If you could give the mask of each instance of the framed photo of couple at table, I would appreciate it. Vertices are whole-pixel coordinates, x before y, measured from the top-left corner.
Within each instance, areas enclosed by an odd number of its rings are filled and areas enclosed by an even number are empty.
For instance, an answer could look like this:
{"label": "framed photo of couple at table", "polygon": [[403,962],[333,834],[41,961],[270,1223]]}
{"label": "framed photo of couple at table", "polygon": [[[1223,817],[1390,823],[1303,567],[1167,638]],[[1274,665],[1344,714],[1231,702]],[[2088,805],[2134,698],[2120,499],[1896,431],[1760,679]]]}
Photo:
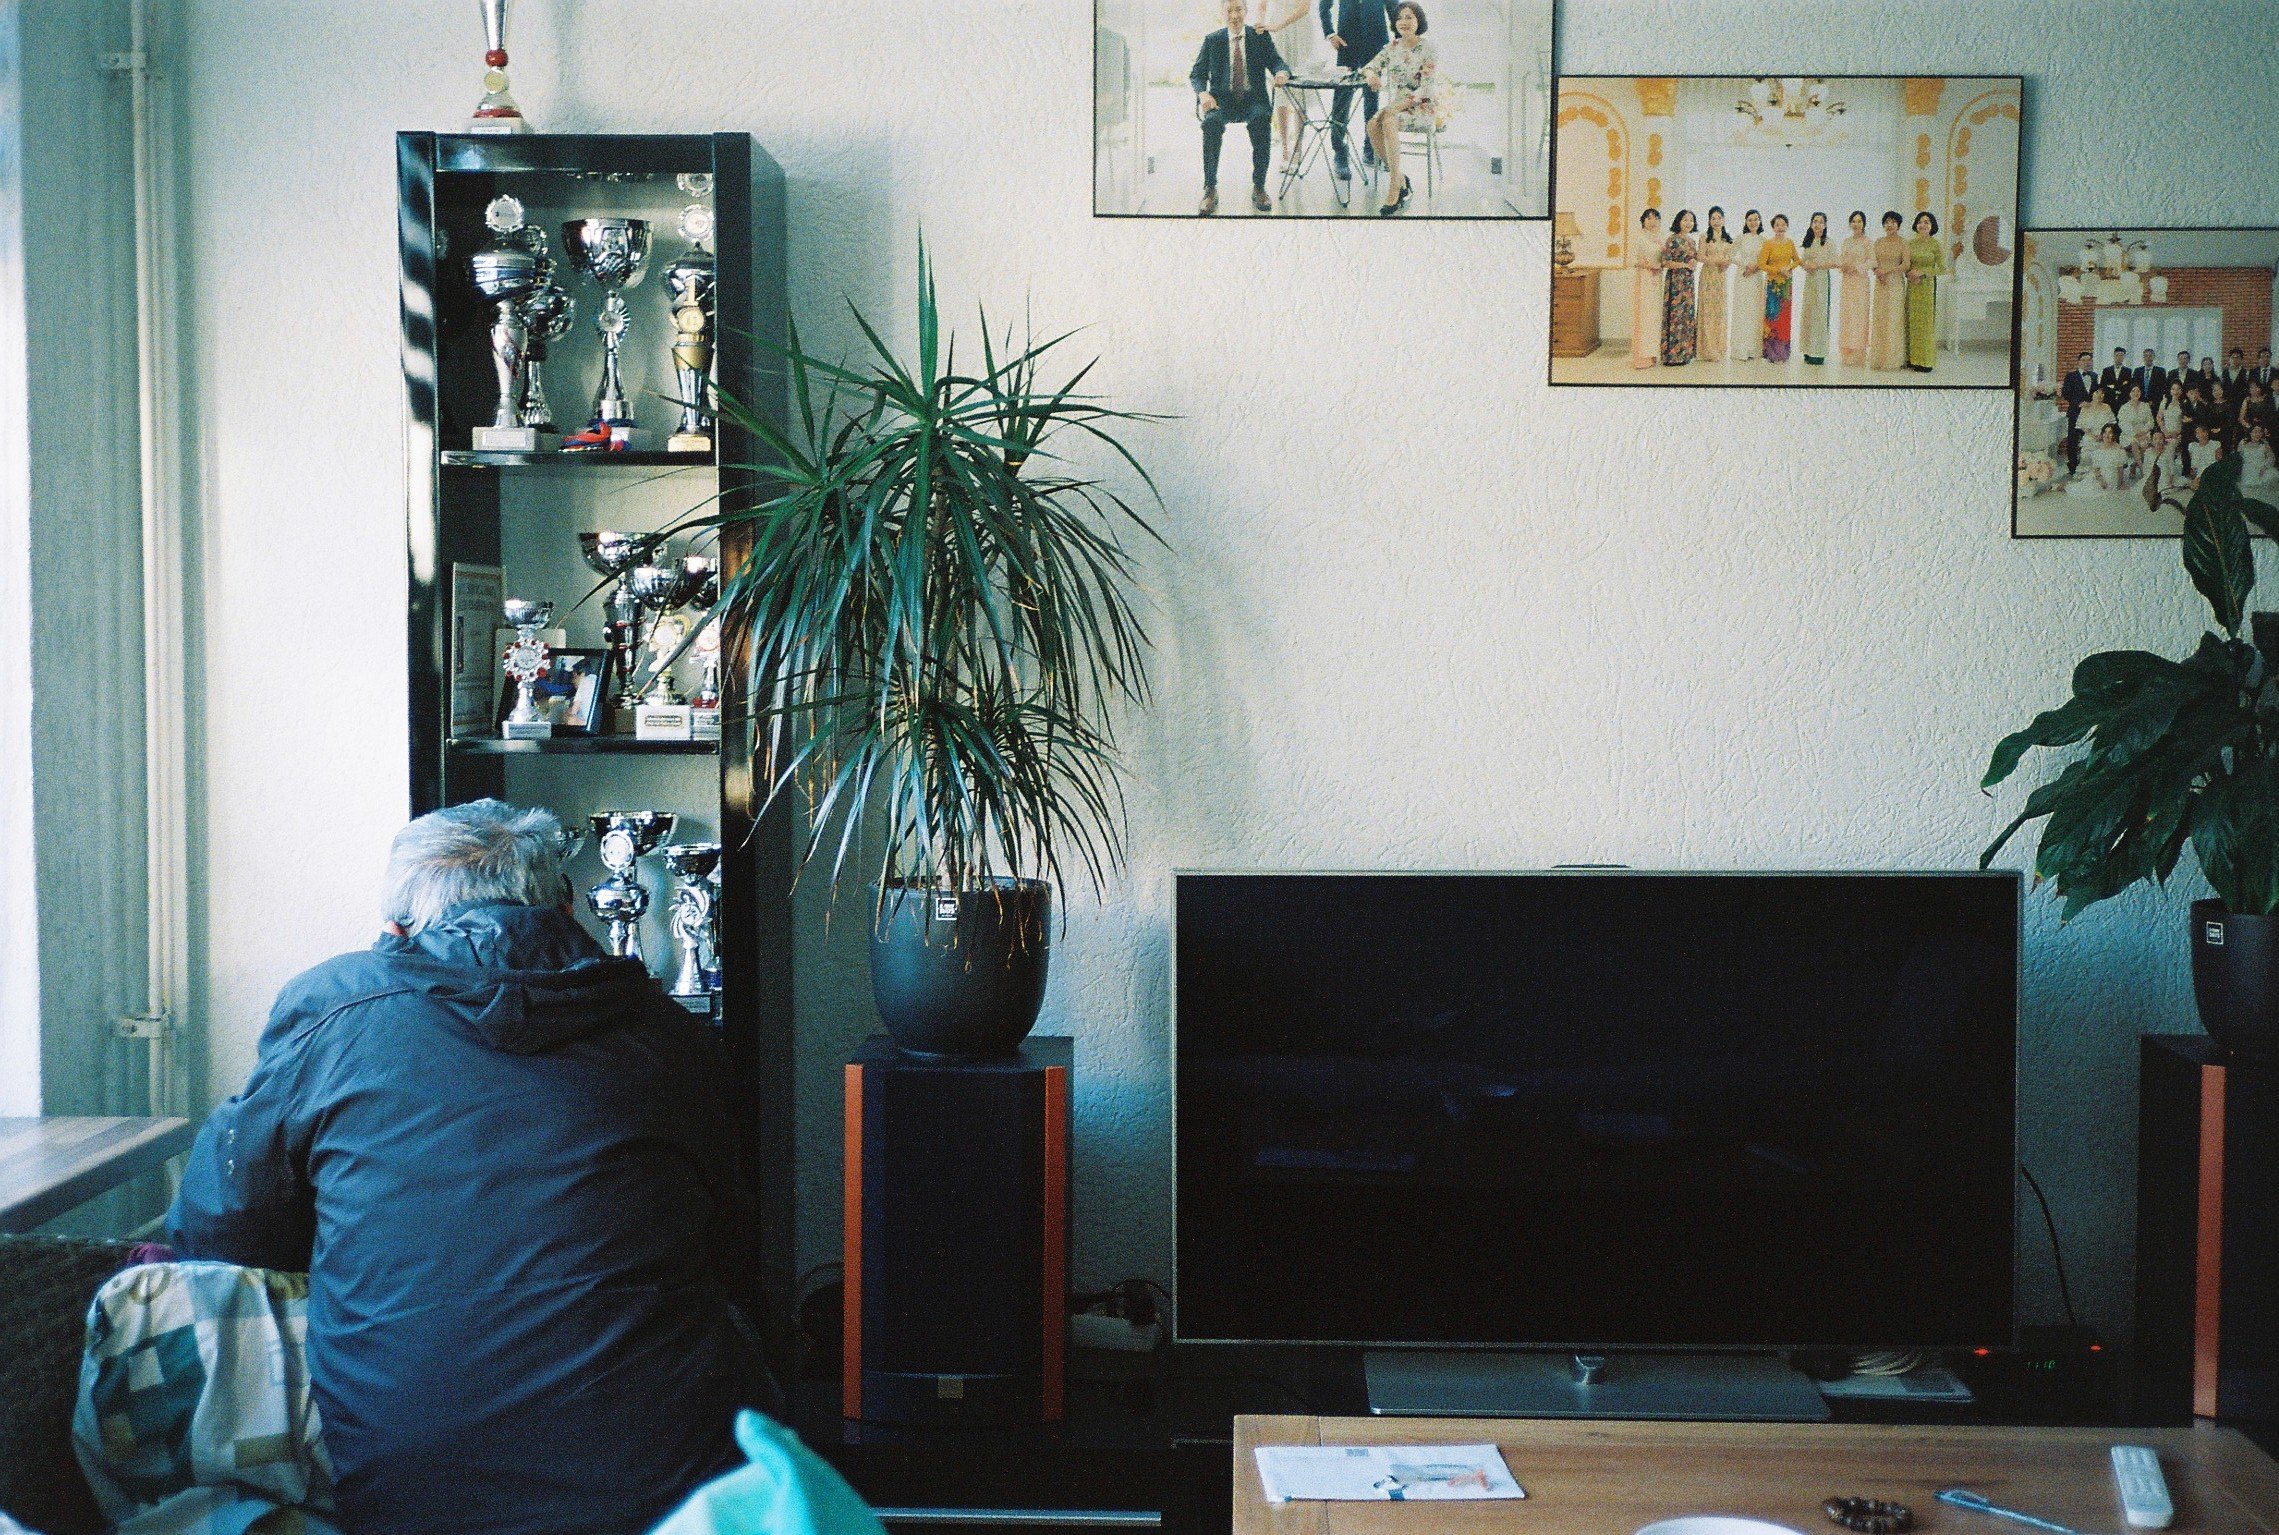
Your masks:
{"label": "framed photo of couple at table", "polygon": [[2227,457],[2240,458],[2243,493],[2279,506],[2279,375],[2272,350],[2279,339],[2279,229],[2101,227],[2026,230],[2021,237],[2013,530],[2015,537],[2180,537],[2181,511],[2206,468]]}
{"label": "framed photo of couple at table", "polygon": [[1554,0],[1095,0],[1094,212],[1098,216],[1197,217],[1511,219],[1549,216]]}
{"label": "framed photo of couple at table", "polygon": [[2021,84],[2019,77],[1790,76],[1560,76],[1555,89],[1550,382],[1555,385],[1763,387],[2008,388],[2013,370]]}

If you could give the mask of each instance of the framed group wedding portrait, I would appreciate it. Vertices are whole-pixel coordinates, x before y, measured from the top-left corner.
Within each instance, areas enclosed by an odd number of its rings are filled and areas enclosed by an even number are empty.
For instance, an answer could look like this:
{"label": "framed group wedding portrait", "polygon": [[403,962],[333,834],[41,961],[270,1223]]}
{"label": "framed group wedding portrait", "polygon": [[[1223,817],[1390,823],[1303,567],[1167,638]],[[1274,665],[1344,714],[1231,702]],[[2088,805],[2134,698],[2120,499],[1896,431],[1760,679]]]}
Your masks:
{"label": "framed group wedding portrait", "polygon": [[2205,470],[2229,456],[2242,460],[2240,489],[2254,499],[2278,506],[2279,372],[2274,371],[2275,320],[2279,320],[2279,229],[2110,227],[2025,230],[2022,236],[2016,390],[2013,533],[2022,538],[2182,536],[2182,511]]}
{"label": "framed group wedding portrait", "polygon": [[1549,216],[1554,0],[1094,0],[1094,213],[1101,216],[1423,219],[1539,219]]}
{"label": "framed group wedding portrait", "polygon": [[2008,388],[2014,375],[2021,81],[2017,76],[1763,76],[1560,76],[1555,89],[1550,383],[1591,386]]}

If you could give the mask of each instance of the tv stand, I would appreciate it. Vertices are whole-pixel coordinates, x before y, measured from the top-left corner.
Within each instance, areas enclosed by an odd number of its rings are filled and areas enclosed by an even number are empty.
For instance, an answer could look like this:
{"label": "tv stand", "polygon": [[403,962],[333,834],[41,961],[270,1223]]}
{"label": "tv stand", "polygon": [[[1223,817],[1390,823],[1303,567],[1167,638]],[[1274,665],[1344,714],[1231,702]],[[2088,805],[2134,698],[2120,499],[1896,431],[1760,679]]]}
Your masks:
{"label": "tv stand", "polygon": [[1372,1350],[1363,1356],[1369,1407],[1374,1415],[1811,1422],[1831,1419],[1832,1411],[1810,1380],[1774,1354],[1586,1353]]}

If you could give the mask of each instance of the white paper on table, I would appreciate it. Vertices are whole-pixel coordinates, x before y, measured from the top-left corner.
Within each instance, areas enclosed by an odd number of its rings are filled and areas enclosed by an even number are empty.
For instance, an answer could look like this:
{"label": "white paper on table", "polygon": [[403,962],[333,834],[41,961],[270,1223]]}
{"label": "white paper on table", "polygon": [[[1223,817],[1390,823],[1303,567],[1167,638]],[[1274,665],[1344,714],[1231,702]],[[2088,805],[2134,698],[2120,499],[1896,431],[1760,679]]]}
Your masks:
{"label": "white paper on table", "polygon": [[1470,1500],[1520,1499],[1527,1496],[1512,1476],[1495,1444],[1469,1445],[1367,1446],[1259,1446],[1255,1453],[1265,1498],[1276,1503],[1298,1500],[1374,1501]]}

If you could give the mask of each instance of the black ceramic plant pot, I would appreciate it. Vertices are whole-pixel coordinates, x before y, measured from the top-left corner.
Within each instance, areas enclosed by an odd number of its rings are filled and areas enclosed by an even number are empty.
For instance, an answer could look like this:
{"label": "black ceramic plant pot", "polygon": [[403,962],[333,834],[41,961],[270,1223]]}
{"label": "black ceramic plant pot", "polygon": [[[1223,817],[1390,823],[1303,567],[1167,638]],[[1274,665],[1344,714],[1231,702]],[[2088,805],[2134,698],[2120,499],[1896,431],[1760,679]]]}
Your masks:
{"label": "black ceramic plant pot", "polygon": [[2193,975],[2196,1000],[2203,1027],[2222,1046],[2240,1056],[2266,1060],[2279,1059],[2279,917],[2230,914],[2217,900],[2200,900],[2191,907]]}
{"label": "black ceramic plant pot", "polygon": [[900,1048],[918,1054],[959,1058],[1010,1054],[1034,1027],[1045,989],[1049,953],[1050,887],[1042,881],[996,880],[983,887],[956,892],[900,885],[884,887],[872,932],[871,971],[875,1004],[885,1028]]}

